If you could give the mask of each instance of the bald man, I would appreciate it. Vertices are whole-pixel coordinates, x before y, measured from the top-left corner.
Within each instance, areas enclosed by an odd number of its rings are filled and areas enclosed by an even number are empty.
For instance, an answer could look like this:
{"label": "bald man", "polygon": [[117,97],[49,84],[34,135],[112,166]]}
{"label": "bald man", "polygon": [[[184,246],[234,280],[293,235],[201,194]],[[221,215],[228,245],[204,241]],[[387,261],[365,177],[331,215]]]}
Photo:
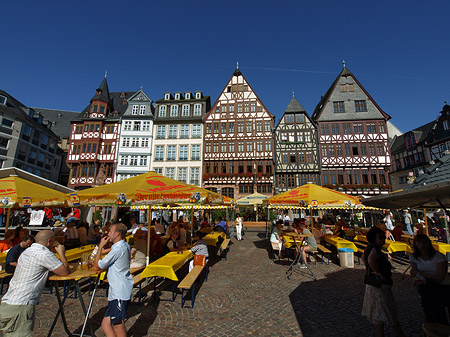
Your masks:
{"label": "bald man", "polygon": [[[32,336],[33,331],[35,307],[38,303],[50,271],[57,275],[62,276],[68,275],[70,271],[69,265],[65,255],[65,250],[64,246],[60,245],[55,246],[55,234],[49,230],[42,230],[35,237],[35,242],[20,255],[14,275],[10,282],[9,288],[6,294],[2,298],[0,306],[0,330],[2,330],[4,336]],[[54,247],[60,258],[60,260],[49,250]]]}

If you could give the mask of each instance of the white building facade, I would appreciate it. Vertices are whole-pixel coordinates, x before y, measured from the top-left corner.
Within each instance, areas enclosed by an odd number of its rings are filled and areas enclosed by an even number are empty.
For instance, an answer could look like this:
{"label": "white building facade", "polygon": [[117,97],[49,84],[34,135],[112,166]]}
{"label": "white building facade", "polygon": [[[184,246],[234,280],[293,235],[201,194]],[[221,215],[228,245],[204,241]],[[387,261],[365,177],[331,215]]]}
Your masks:
{"label": "white building facade", "polygon": [[203,118],[210,108],[210,96],[204,96],[200,90],[195,92],[186,92],[165,93],[164,98],[155,102],[155,117],[153,129],[154,135],[152,162],[151,166],[153,171],[164,176],[183,182],[199,186],[201,185],[203,149]]}
{"label": "white building facade", "polygon": [[120,128],[120,134],[117,158],[117,167],[115,181],[119,181],[151,171],[151,162],[153,134],[153,130],[154,110],[151,99],[140,89],[132,96],[128,100],[128,107],[122,117]]}

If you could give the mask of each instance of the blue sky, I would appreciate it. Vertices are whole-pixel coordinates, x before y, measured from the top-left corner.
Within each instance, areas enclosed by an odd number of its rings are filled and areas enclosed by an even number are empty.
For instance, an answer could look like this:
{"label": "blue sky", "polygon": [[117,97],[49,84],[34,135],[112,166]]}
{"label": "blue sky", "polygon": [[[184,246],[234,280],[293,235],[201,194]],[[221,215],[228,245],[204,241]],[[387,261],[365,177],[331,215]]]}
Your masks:
{"label": "blue sky", "polygon": [[3,2],[0,26],[2,33],[0,88],[30,106],[81,111],[89,102],[107,70],[110,91],[131,91],[141,88],[154,100],[162,98],[164,92],[202,90],[214,102],[233,72],[237,60],[241,70],[270,112],[279,118],[289,103],[293,91],[309,115],[341,70],[343,60],[384,111],[392,116],[392,122],[403,131],[411,130],[436,118],[445,101],[450,99],[450,30],[448,22],[450,1],[337,1],[333,0],[313,1],[159,1],[18,1]]}

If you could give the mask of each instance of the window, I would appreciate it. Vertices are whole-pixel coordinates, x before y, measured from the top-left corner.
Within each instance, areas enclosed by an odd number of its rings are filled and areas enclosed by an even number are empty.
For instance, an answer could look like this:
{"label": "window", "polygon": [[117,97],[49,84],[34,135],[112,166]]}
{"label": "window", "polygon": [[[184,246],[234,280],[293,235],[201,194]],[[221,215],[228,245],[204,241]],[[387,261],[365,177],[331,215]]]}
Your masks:
{"label": "window", "polygon": [[130,138],[128,137],[124,137],[126,138],[122,138],[122,146],[125,147],[129,147],[130,145]]}
{"label": "window", "polygon": [[135,138],[131,138],[131,147],[135,148],[139,147],[139,138],[133,137]]}
{"label": "window", "polygon": [[229,112],[234,112],[234,108],[235,108],[234,104],[230,104],[229,107]]}
{"label": "window", "polygon": [[360,144],[360,148],[361,156],[367,156],[367,151],[366,144]]}
{"label": "window", "polygon": [[238,144],[238,152],[244,152],[244,143],[243,141],[239,141]]}
{"label": "window", "polygon": [[226,153],[227,151],[227,146],[226,142],[222,142],[221,147],[221,151],[222,153]]}
{"label": "window", "polygon": [[252,122],[247,122],[246,127],[246,131],[247,133],[251,133],[252,131]]}
{"label": "window", "polygon": [[140,121],[135,121],[133,125],[133,130],[136,131],[140,131],[141,123]]}
{"label": "window", "polygon": [[331,125],[332,129],[332,134],[337,135],[341,134],[340,133],[340,125],[335,123],[334,123]]}
{"label": "window", "polygon": [[6,148],[8,147],[9,139],[2,137],[0,137],[0,147]]}
{"label": "window", "polygon": [[171,106],[170,115],[172,117],[177,117],[178,115],[178,105],[173,105]]}
{"label": "window", "polygon": [[321,127],[321,135],[329,135],[329,125],[327,124],[322,124]]}
{"label": "window", "polygon": [[175,168],[166,168],[166,177],[173,179],[175,179]]}
{"label": "window", "polygon": [[271,141],[266,141],[266,151],[272,151],[272,145]]}
{"label": "window", "polygon": [[201,114],[201,104],[195,104],[194,107],[194,116],[200,116]]}
{"label": "window", "polygon": [[158,161],[163,161],[164,159],[164,145],[157,145],[155,151],[155,160]]}
{"label": "window", "polygon": [[6,105],[7,99],[8,98],[2,95],[0,95],[0,104],[2,105]]}
{"label": "window", "polygon": [[354,123],[353,125],[353,129],[355,134],[363,134],[363,127],[362,123]]}
{"label": "window", "polygon": [[200,179],[199,181],[200,175],[200,168],[196,167],[192,167],[190,170],[190,184],[195,185],[200,185]]}
{"label": "window", "polygon": [[385,153],[384,144],[382,143],[378,143],[377,146],[377,151],[378,155],[385,155]]}
{"label": "window", "polygon": [[370,134],[376,133],[376,127],[375,123],[368,123],[366,124],[367,130],[367,132]]}
{"label": "window", "polygon": [[128,156],[120,156],[120,165],[124,166],[128,165]]}
{"label": "window", "polygon": [[98,105],[94,105],[93,108],[93,112],[97,112],[98,110]]}
{"label": "window", "polygon": [[230,122],[228,123],[229,127],[229,134],[234,134],[235,127],[235,123],[234,122]]}
{"label": "window", "polygon": [[288,124],[293,124],[294,122],[294,115],[292,114],[289,114],[285,115],[285,123]]}
{"label": "window", "polygon": [[351,155],[350,148],[350,144],[344,144],[345,154],[345,156],[349,156]]}
{"label": "window", "polygon": [[160,174],[158,175],[163,175],[163,168],[154,168],[155,173]]}
{"label": "window", "polygon": [[358,156],[359,152],[358,149],[358,145],[353,145],[352,148],[352,155],[354,156]]}
{"label": "window", "polygon": [[258,132],[262,132],[262,123],[261,121],[257,121],[256,124],[256,131]]}
{"label": "window", "polygon": [[304,123],[304,115],[302,114],[297,114],[295,115],[296,119],[296,123],[300,124]]}
{"label": "window", "polygon": [[143,121],[142,130],[145,131],[150,131],[151,126],[151,122],[149,121]]}
{"label": "window", "polygon": [[177,180],[181,182],[186,183],[187,181],[187,168],[178,168],[178,178]]}
{"label": "window", "polygon": [[213,130],[214,134],[218,134],[219,132],[219,123],[213,123]]}
{"label": "window", "polygon": [[100,106],[100,113],[102,113],[102,115],[105,111],[105,106],[101,105],[103,106]]}
{"label": "window", "polygon": [[242,103],[238,103],[237,106],[237,112],[242,112]]}
{"label": "window", "polygon": [[265,132],[270,132],[271,130],[271,125],[270,121],[266,121],[264,122],[265,126]]}
{"label": "window", "polygon": [[385,131],[385,126],[384,122],[379,122],[378,124],[379,128],[379,132],[382,133],[386,132]]}
{"label": "window", "polygon": [[177,93],[175,95],[175,100],[179,100],[180,99],[180,95],[181,94]]}
{"label": "window", "polygon": [[253,185],[251,184],[240,184],[239,187],[239,193],[242,194],[249,194],[253,193]]}
{"label": "window", "polygon": [[144,105],[140,105],[139,111],[140,115],[145,115],[146,111],[146,106]]}
{"label": "window", "polygon": [[169,131],[168,138],[174,139],[177,138],[178,125],[169,125]]}
{"label": "window", "polygon": [[201,124],[195,124],[193,125],[192,126],[192,138],[201,138]]}
{"label": "window", "polygon": [[370,156],[374,156],[376,155],[375,152],[375,145],[373,143],[369,143],[368,145],[369,153]]}
{"label": "window", "polygon": [[238,133],[243,133],[244,131],[244,123],[242,122],[238,122]]}
{"label": "window", "polygon": [[132,115],[137,115],[138,113],[138,109],[139,109],[138,105],[133,105],[132,110]]}
{"label": "window", "polygon": [[187,105],[183,105],[182,116],[187,117],[189,116],[189,105],[185,104]]}
{"label": "window", "polygon": [[228,105],[224,104],[222,105],[221,106],[221,112],[226,112],[227,110],[227,108],[226,110],[227,106]]}
{"label": "window", "polygon": [[366,100],[355,100],[355,112],[367,112]]}
{"label": "window", "polygon": [[244,102],[244,112],[249,112],[249,103],[248,102]]}
{"label": "window", "polygon": [[159,117],[166,117],[166,114],[167,106],[163,105],[162,104],[159,108]]}
{"label": "window", "polygon": [[255,112],[256,110],[256,102],[251,102],[250,105],[251,103],[251,107],[250,108],[252,112]]}
{"label": "window", "polygon": [[342,156],[342,147],[339,143],[337,146],[336,144],[336,156]]}
{"label": "window", "polygon": [[171,96],[170,93],[165,93],[164,99],[166,100],[170,100],[171,97],[169,96]]}
{"label": "window", "polygon": [[372,184],[377,184],[378,182],[377,175],[377,171],[375,170],[371,170],[371,178]]}
{"label": "window", "polygon": [[149,145],[149,138],[142,138],[141,141],[141,147],[143,148],[147,148]]}
{"label": "window", "polygon": [[130,121],[124,121],[124,131],[128,131],[131,130],[132,126],[132,122]]}
{"label": "window", "polygon": [[235,144],[234,142],[230,142],[229,145],[229,152],[230,152],[234,153],[235,151]]}
{"label": "window", "polygon": [[345,113],[344,101],[336,101],[334,102],[333,103],[334,113]]}
{"label": "window", "polygon": [[213,124],[209,123],[207,124],[206,125],[206,132],[207,134],[211,134],[212,125]]}
{"label": "window", "polygon": [[210,142],[206,142],[205,148],[205,152],[208,153],[212,152],[211,151],[211,144]]}
{"label": "window", "polygon": [[346,134],[352,134],[351,125],[350,123],[346,123],[344,124],[343,125],[343,133]]}
{"label": "window", "polygon": [[188,145],[180,145],[179,152],[179,160],[184,160],[182,161],[188,160]]}
{"label": "window", "polygon": [[341,85],[341,92],[347,92],[347,88],[345,84]]}
{"label": "window", "polygon": [[191,160],[200,160],[200,145],[191,145]]}
{"label": "window", "polygon": [[88,176],[91,177],[95,176],[96,166],[94,163],[90,163],[92,164],[88,164],[89,166]]}
{"label": "window", "polygon": [[443,126],[444,130],[448,130],[449,128],[449,120],[444,120],[443,122]]}
{"label": "window", "polygon": [[167,160],[170,161],[175,161],[176,159],[176,145],[168,145],[167,148]]}
{"label": "window", "polygon": [[261,141],[257,141],[257,150],[258,152],[262,152],[263,150],[263,142]]}
{"label": "window", "polygon": [[226,122],[222,122],[221,125],[222,134],[226,134],[227,132],[227,124]]}
{"label": "window", "polygon": [[13,124],[13,121],[8,119],[4,117],[3,116],[2,122],[2,126],[3,126],[11,128]]}
{"label": "window", "polygon": [[165,137],[166,126],[164,125],[158,125],[157,128],[157,139],[164,139]]}
{"label": "window", "polygon": [[180,138],[189,138],[189,125],[180,125]]}
{"label": "window", "polygon": [[213,151],[214,153],[218,153],[219,151],[219,144],[218,142],[214,142],[213,145]]}
{"label": "window", "polygon": [[247,143],[247,152],[252,152],[253,150],[253,142],[249,141]]}
{"label": "window", "polygon": [[191,93],[186,92],[185,94],[185,98],[186,100],[191,99]]}
{"label": "window", "polygon": [[130,164],[128,165],[133,166],[137,166],[138,164],[138,156],[130,156]]}
{"label": "window", "polygon": [[[333,145],[329,145],[328,149],[329,153],[329,157],[330,156],[334,157],[335,155],[335,146]],[[298,162],[304,162],[302,161],[298,160],[300,161]]]}

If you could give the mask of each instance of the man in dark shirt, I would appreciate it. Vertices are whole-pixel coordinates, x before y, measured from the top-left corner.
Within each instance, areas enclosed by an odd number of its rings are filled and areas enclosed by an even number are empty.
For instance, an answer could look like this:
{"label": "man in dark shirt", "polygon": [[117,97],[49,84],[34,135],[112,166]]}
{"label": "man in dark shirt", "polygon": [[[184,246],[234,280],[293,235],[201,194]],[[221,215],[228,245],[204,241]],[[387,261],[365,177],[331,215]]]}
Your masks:
{"label": "man in dark shirt", "polygon": [[32,235],[27,235],[23,240],[23,241],[16,245],[11,248],[8,252],[6,258],[6,264],[5,271],[8,273],[14,273],[17,263],[18,260],[23,251],[25,251],[34,241],[34,236]]}

